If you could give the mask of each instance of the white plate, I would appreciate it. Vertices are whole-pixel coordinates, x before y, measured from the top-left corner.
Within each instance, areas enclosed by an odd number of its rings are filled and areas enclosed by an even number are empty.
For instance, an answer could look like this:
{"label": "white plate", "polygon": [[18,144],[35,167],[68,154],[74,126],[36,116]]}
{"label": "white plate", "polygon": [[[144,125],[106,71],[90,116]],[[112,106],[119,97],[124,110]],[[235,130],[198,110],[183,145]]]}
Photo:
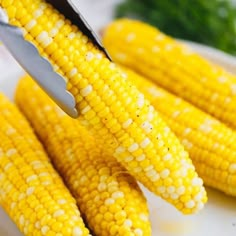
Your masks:
{"label": "white plate", "polygon": [[[150,211],[153,232],[153,236],[236,236],[236,198],[228,197],[221,193],[207,188],[209,200],[204,209],[198,214],[191,216],[184,216],[178,212],[171,206],[158,197],[154,196],[144,189],[145,194],[148,200]],[[23,72],[22,70],[15,62],[2,46],[0,46],[0,90],[12,99],[17,81],[19,77]],[[80,0],[80,7],[83,8],[82,11],[86,16],[87,13],[89,23],[97,30],[108,22],[111,16],[111,7],[114,5],[110,2],[117,2],[120,0],[114,0],[110,1],[102,0],[99,5],[101,11],[97,11],[98,7],[93,0],[86,1]],[[223,66],[230,71],[236,73],[236,59],[233,57],[219,51],[199,44],[187,42],[189,44],[198,52],[207,58]],[[0,207],[0,236],[19,236],[21,235],[15,226]],[[102,11],[109,14],[98,14]],[[87,8],[88,4],[91,4],[91,8]],[[92,10],[95,14],[89,14]],[[102,17],[100,21],[96,20]]]}

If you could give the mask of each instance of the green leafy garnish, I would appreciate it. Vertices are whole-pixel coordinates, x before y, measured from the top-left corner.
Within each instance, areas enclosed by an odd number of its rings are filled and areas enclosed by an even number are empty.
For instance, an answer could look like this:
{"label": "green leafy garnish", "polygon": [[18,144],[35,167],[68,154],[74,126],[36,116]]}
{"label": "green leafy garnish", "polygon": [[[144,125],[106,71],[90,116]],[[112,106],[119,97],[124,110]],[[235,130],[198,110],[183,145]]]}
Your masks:
{"label": "green leafy garnish", "polygon": [[232,54],[236,55],[236,6],[234,5],[232,0],[158,0],[126,0],[116,8],[116,17],[130,17],[139,19],[155,26],[165,33],[177,38],[185,39],[198,42],[215,47]]}

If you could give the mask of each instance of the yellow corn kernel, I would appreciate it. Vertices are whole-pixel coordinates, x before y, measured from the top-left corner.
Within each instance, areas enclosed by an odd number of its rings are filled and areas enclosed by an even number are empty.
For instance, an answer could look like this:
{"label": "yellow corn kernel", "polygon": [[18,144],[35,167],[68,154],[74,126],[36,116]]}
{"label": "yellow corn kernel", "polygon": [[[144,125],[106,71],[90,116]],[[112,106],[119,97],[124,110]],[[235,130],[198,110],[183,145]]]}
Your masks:
{"label": "yellow corn kernel", "polygon": [[[52,64],[58,72],[65,76],[67,83],[67,87],[76,99],[76,106],[80,114],[79,120],[83,125],[88,127],[92,133],[102,140],[104,145],[129,172],[133,176],[151,191],[159,195],[183,212],[193,213],[199,209],[198,205],[201,205],[206,202],[206,193],[201,183],[199,186],[192,186],[192,179],[197,178],[197,174],[189,158],[188,154],[175,136],[166,125],[155,110],[139,91],[128,80],[123,77],[118,68],[105,57],[79,30],[48,4],[41,0],[13,0],[11,5],[17,7],[15,18],[10,18],[10,22],[19,24],[25,29],[26,37],[31,36],[27,39],[35,44],[40,51]],[[196,196],[192,193],[198,192],[203,197],[199,200],[195,201],[195,205],[189,210],[179,194],[177,199],[172,199],[170,194],[165,191],[158,189],[165,184],[166,177],[170,179],[172,186],[176,181],[180,181],[186,190],[181,194],[194,197]],[[37,22],[31,29],[26,27],[33,19]],[[162,160],[167,153],[172,156],[171,160],[167,161]],[[126,162],[125,160],[128,156],[132,156],[133,160]],[[153,168],[152,174],[146,172],[148,168]],[[188,165],[182,166],[181,161],[187,161]],[[22,21],[25,16],[29,19],[28,22]],[[43,17],[44,25],[38,22]],[[65,67],[66,64],[71,65],[73,69]],[[31,31],[36,29],[36,34],[32,34]],[[50,53],[46,50],[53,45],[55,46],[50,48]],[[8,6],[4,6],[7,13],[8,11]],[[23,17],[20,12],[25,12]],[[67,33],[63,33],[65,28]],[[67,48],[63,47],[68,44]],[[184,172],[180,171],[184,168]]]}
{"label": "yellow corn kernel", "polygon": [[17,103],[34,128],[47,150],[55,166],[73,195],[76,199],[81,211],[85,218],[91,230],[97,235],[105,236],[110,235],[120,236],[127,235],[134,235],[135,231],[139,231],[141,235],[146,236],[151,235],[151,228],[148,213],[147,202],[136,182],[118,162],[101,148],[102,144],[97,142],[85,128],[80,125],[78,121],[71,118],[61,111],[35,83],[29,76],[21,80],[17,89],[16,98]]}
{"label": "yellow corn kernel", "polygon": [[105,46],[114,60],[137,71],[166,89],[190,102],[201,109],[219,119],[231,127],[236,129],[235,102],[236,104],[236,77],[218,66],[209,62],[194,52],[188,47],[180,43],[164,34],[157,29],[144,23],[138,21],[122,19],[110,24],[104,32],[104,36],[103,41]]}
{"label": "yellow corn kernel", "polygon": [[0,204],[16,224],[22,233],[29,236],[36,235],[56,235],[61,233],[65,227],[67,231],[62,235],[73,236],[89,235],[88,229],[85,226],[76,205],[75,199],[70,194],[63,183],[61,179],[54,169],[43,149],[26,120],[20,113],[13,104],[12,104],[2,95],[0,95],[0,179]]}
{"label": "yellow corn kernel", "polygon": [[[122,67],[128,77],[146,96],[154,107],[158,110],[160,114],[177,136],[188,151],[198,173],[206,185],[213,187],[224,192],[229,195],[236,196],[236,142],[235,144],[236,134],[235,132],[213,117],[178,97],[173,95],[129,69]],[[194,184],[198,182],[194,180]]]}

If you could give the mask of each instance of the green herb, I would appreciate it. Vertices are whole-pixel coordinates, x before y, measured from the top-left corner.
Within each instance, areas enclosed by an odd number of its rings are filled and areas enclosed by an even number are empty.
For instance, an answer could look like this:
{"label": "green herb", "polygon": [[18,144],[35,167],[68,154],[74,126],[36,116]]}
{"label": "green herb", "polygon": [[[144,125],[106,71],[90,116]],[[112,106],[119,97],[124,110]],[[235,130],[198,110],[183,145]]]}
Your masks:
{"label": "green herb", "polygon": [[215,47],[232,54],[236,55],[236,7],[231,0],[159,0],[126,0],[116,8],[116,17],[128,17],[137,18],[153,25],[160,29],[162,31],[174,37],[198,42]]}

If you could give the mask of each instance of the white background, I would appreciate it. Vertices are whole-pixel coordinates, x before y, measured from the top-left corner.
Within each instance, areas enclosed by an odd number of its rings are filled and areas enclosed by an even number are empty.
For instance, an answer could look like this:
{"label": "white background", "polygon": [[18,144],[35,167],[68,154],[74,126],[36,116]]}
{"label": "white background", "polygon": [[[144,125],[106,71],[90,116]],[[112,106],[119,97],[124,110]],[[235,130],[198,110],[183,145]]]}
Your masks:
{"label": "white background", "polygon": [[[145,191],[149,203],[153,232],[153,236],[235,236],[236,234],[236,212],[236,198],[227,197],[223,194],[213,190],[207,189],[209,200],[204,210],[198,214],[193,216],[183,216],[171,206],[160,199]],[[112,13],[113,5],[120,0],[79,0],[77,3],[80,10],[94,29],[97,31],[108,23],[112,17]],[[0,47],[0,90],[7,94],[10,97],[12,97],[17,80],[22,71],[20,68],[9,55],[3,47]],[[232,70],[236,73],[236,62],[235,58],[228,56],[217,51],[194,44],[192,46],[199,52],[211,59],[223,65]],[[21,235],[18,231],[15,226],[0,208],[0,236],[17,236]]]}

